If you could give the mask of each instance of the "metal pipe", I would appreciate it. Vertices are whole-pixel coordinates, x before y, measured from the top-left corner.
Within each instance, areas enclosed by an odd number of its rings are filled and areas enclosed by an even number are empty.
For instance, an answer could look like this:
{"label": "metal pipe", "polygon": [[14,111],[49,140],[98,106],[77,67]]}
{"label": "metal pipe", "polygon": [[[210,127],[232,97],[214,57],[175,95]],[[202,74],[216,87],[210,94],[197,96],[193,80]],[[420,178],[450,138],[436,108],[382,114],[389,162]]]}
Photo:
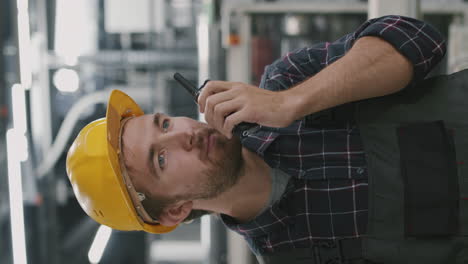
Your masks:
{"label": "metal pipe", "polygon": [[[90,93],[83,97],[73,105],[67,114],[58,132],[55,140],[49,150],[45,155],[45,157],[39,165],[36,170],[37,177],[40,179],[44,177],[54,166],[63,152],[70,136],[72,135],[73,129],[76,124],[80,119],[82,113],[86,112],[91,106],[102,103],[106,103],[112,89],[106,89],[106,90]],[[147,99],[148,89],[130,89],[125,93],[127,93],[137,100],[143,100]]]}

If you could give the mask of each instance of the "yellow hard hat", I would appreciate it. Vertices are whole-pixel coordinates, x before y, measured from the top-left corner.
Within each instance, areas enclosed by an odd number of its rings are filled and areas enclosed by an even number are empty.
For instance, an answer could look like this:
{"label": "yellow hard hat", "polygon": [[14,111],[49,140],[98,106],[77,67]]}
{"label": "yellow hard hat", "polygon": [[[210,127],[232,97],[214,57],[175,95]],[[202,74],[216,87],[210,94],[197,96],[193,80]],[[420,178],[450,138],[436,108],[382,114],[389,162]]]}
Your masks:
{"label": "yellow hard hat", "polygon": [[140,107],[126,94],[118,90],[113,90],[108,103],[106,117],[93,121],[83,128],[73,143],[67,155],[66,166],[67,173],[77,200],[85,212],[97,222],[115,229],[127,231],[134,230],[142,230],[147,232],[160,234],[172,231],[178,226],[166,227],[154,221],[150,222],[142,219],[148,219],[148,215],[138,199],[138,194],[134,189],[119,156],[120,152],[120,146],[121,128],[126,119],[133,116],[139,116],[144,114]]}

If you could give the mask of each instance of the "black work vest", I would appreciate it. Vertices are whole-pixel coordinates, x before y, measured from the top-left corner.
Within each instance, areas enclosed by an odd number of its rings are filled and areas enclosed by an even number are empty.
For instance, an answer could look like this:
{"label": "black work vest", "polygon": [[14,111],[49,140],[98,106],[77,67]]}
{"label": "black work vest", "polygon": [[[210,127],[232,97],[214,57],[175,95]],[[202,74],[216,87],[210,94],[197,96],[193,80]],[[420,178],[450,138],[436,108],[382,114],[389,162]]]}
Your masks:
{"label": "black work vest", "polygon": [[466,263],[468,259],[468,99],[468,69],[454,74],[427,79],[415,87],[392,95],[357,103],[356,120],[360,130],[366,154],[369,176],[369,216],[367,238],[363,239],[363,258],[382,263],[423,263],[427,264],[452,263]]}
{"label": "black work vest", "polygon": [[[381,263],[390,264],[423,263],[427,264],[460,263],[468,263],[468,69],[457,73],[427,79],[415,86],[387,96],[367,99],[351,104],[354,109],[354,118],[359,128],[363,143],[368,167],[369,187],[369,209],[368,228],[366,237],[359,239],[345,239],[332,242],[324,246],[319,243],[311,249],[302,249],[258,258],[260,263],[308,263],[313,264],[330,263]],[[337,123],[347,118],[343,113],[349,113],[349,104],[330,112]]]}

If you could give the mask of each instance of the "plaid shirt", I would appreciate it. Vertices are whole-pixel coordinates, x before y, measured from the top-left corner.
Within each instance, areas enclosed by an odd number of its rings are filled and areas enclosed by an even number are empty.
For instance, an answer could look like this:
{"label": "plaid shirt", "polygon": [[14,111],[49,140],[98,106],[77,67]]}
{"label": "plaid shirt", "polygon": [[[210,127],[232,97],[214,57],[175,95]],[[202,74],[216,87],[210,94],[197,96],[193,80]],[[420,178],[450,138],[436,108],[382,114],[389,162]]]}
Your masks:
{"label": "plaid shirt", "polygon": [[[252,131],[245,131],[241,139],[243,146],[260,155],[271,167],[280,169],[292,176],[281,198],[264,212],[248,223],[240,224],[227,215],[220,215],[223,221],[228,228],[244,236],[253,252],[258,255],[265,255],[289,249],[312,247],[318,240],[331,240],[360,237],[366,233],[368,200],[367,170],[364,150],[358,129],[352,121],[343,124],[327,125],[311,127],[305,125],[306,118],[297,121],[287,128],[275,129],[266,129],[262,127],[254,127]],[[266,68],[259,87],[276,91],[290,88],[318,72],[344,55],[358,38],[366,36],[378,36],[390,43],[414,64],[414,76],[409,88],[416,82],[423,79],[445,54],[445,41],[439,32],[428,24],[411,18],[396,16],[387,16],[366,21],[353,33],[346,35],[334,42],[322,43],[289,53]]]}

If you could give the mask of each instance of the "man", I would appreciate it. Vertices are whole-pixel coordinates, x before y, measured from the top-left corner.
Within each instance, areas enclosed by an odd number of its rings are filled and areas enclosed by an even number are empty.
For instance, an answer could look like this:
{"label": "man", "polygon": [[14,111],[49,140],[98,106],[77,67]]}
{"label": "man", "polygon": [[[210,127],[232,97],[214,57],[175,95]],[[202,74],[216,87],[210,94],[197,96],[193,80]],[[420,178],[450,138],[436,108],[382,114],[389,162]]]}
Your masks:
{"label": "man", "polygon": [[[219,214],[226,226],[242,235],[256,255],[272,255],[294,249],[309,248],[317,242],[360,237],[366,234],[367,218],[367,166],[359,131],[351,119],[339,122],[334,119],[321,121],[340,107],[356,101],[392,94],[404,89],[410,89],[434,67],[445,54],[445,41],[437,30],[422,21],[400,16],[387,16],[367,21],[354,32],[331,43],[323,43],[289,53],[266,68],[259,88],[244,83],[209,81],[199,97],[200,112],[204,113],[207,124],[183,117],[170,117],[164,114],[145,115],[133,101],[120,92],[114,92],[109,103],[107,117],[90,124],[79,135],[69,153],[67,160],[67,171],[80,204],[89,215],[99,222],[122,230],[143,230],[155,233],[168,232],[181,223],[207,212]],[[239,138],[232,135],[233,128],[242,121],[260,125],[244,131]]]}

